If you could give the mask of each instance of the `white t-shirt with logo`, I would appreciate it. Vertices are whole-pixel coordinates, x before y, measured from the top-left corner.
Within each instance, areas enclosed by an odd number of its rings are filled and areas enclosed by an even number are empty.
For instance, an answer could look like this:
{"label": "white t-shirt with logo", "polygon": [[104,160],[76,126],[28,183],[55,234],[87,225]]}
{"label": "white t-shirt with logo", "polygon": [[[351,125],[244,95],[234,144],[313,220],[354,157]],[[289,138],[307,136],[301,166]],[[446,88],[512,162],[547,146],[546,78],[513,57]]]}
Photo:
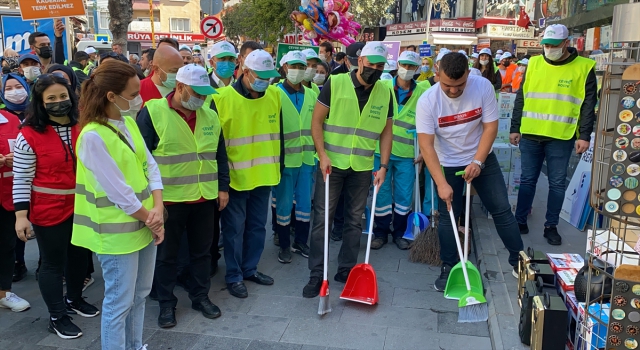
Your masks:
{"label": "white t-shirt with logo", "polygon": [[483,130],[483,123],[488,123],[498,120],[499,116],[497,103],[494,88],[488,80],[480,76],[469,75],[466,86],[461,96],[454,98],[448,97],[442,90],[439,82],[422,95],[417,102],[416,119],[416,128],[418,133],[429,134],[435,134],[435,141],[434,146],[442,166],[448,167],[467,166],[472,162],[479,146]]}

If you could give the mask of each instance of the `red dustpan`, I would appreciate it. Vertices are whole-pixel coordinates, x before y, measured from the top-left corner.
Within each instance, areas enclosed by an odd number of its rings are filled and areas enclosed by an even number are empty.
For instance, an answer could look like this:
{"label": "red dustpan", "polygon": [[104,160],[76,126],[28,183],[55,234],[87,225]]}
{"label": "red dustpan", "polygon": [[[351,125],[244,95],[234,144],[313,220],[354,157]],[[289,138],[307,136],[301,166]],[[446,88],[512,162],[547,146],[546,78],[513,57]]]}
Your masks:
{"label": "red dustpan", "polygon": [[365,262],[357,265],[352,269],[349,275],[344,289],[340,297],[342,299],[371,305],[375,305],[378,301],[378,290],[376,273],[371,265],[369,265],[370,248],[372,239],[372,234],[378,186],[374,186],[374,191],[368,233],[368,240],[366,249]]}

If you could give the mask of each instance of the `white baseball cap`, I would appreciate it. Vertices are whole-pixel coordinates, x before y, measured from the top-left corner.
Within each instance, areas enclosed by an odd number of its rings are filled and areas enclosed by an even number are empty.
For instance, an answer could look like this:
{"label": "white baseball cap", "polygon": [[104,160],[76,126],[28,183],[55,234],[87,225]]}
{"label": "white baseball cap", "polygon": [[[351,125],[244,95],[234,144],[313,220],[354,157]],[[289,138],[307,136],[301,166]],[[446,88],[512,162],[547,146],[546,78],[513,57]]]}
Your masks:
{"label": "white baseball cap", "polygon": [[245,67],[255,72],[259,79],[268,79],[272,78],[281,77],[281,75],[276,71],[273,59],[269,53],[261,49],[252,51],[245,59],[244,62]]}
{"label": "white baseball cap", "polygon": [[487,48],[483,48],[479,53],[479,55],[486,54],[490,56],[492,55],[491,49]]}
{"label": "white baseball cap", "polygon": [[181,46],[180,44],[179,51],[181,51],[186,50],[190,52],[192,52],[192,49],[187,45],[186,44],[182,44]]}
{"label": "white baseball cap", "polygon": [[502,54],[496,54],[495,58],[498,62],[501,58],[502,56]]}
{"label": "white baseball cap", "polygon": [[384,67],[383,71],[386,72],[388,72],[393,71],[398,69],[397,64],[398,63],[394,60],[388,60]]}
{"label": "white baseball cap", "polygon": [[539,43],[542,45],[546,44],[554,46],[560,45],[564,41],[568,38],[569,34],[567,27],[561,24],[552,24],[546,28],[543,37],[542,41]]}
{"label": "white baseball cap", "polygon": [[309,48],[309,49],[302,50],[301,53],[305,55],[307,60],[312,59],[314,59],[318,61],[319,62],[321,61],[317,53],[313,49]]}
{"label": "white baseball cap", "polygon": [[301,64],[307,67],[306,56],[300,51],[294,50],[296,51],[291,51],[287,53],[281,58],[280,62],[280,66],[283,66],[285,64]]}
{"label": "white baseball cap", "polygon": [[502,54],[503,52],[503,50],[500,50],[500,49],[496,51],[496,54]]}
{"label": "white baseball cap", "polygon": [[194,50],[192,51],[201,51],[201,46],[196,44],[195,44],[192,49]]}
{"label": "white baseball cap", "polygon": [[458,53],[460,53],[466,56],[467,58],[468,56],[468,55],[466,51],[461,49],[461,50],[458,51]]}
{"label": "white baseball cap", "polygon": [[404,50],[400,55],[398,61],[398,63],[402,64],[406,64],[410,65],[419,66],[421,65],[421,59],[418,53],[412,51]]}
{"label": "white baseball cap", "polygon": [[226,41],[221,41],[214,44],[209,51],[210,57],[215,57],[219,58],[226,57],[232,57],[237,58],[237,53],[236,55],[235,49],[232,44]]}
{"label": "white baseball cap", "polygon": [[391,74],[387,73],[383,73],[380,78],[380,80],[393,80],[393,76]]}
{"label": "white baseball cap", "polygon": [[479,54],[478,53],[474,53],[470,56],[473,58],[478,58],[479,56]]}
{"label": "white baseball cap", "polygon": [[445,55],[451,52],[449,49],[444,48],[440,50],[436,58],[436,63],[440,61],[444,56]]}
{"label": "white baseball cap", "polygon": [[364,46],[360,55],[362,57],[367,57],[370,63],[374,64],[383,63],[387,62],[388,51],[385,45],[384,45],[379,41],[371,41]]}
{"label": "white baseball cap", "polygon": [[500,60],[509,58],[513,57],[511,53],[510,52],[506,52],[501,55]]}
{"label": "white baseball cap", "polygon": [[528,65],[529,61],[529,60],[525,58],[517,62],[517,64]]}
{"label": "white baseball cap", "polygon": [[207,95],[216,94],[217,92],[211,87],[208,74],[204,67],[196,64],[189,64],[184,66],[179,69],[176,75],[176,81],[180,82],[187,85],[193,89],[197,94],[203,95]]}
{"label": "white baseball cap", "polygon": [[85,53],[90,54],[96,53],[97,52],[95,48],[91,47],[87,47],[85,50]]}

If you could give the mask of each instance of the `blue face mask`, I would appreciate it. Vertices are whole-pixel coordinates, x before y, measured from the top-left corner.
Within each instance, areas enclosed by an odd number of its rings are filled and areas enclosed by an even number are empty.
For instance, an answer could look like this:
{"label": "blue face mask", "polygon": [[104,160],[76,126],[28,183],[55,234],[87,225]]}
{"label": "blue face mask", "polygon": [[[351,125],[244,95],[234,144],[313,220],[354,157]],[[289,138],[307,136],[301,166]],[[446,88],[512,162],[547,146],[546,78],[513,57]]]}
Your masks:
{"label": "blue face mask", "polygon": [[231,77],[233,75],[235,68],[235,63],[230,61],[219,61],[221,62],[216,62],[216,74],[220,77],[224,79]]}
{"label": "blue face mask", "polygon": [[262,92],[266,91],[269,86],[269,82],[268,80],[264,80],[258,79],[254,74],[254,82],[250,84],[252,90],[256,92]]}

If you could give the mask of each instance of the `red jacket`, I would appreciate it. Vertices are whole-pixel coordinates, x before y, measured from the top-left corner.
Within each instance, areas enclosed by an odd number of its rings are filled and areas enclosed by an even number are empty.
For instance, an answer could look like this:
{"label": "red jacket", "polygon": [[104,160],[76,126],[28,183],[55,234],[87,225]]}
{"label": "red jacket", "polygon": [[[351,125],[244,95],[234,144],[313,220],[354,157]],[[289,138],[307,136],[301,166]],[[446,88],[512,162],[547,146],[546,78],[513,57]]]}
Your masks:
{"label": "red jacket", "polygon": [[150,100],[163,98],[163,97],[155,84],[151,79],[151,77],[147,77],[141,81],[140,86],[140,95],[145,103]]}
{"label": "red jacket", "polygon": [[[9,122],[0,123],[0,155],[4,156],[12,152],[12,147],[19,132],[19,128],[20,122],[19,118],[11,113],[4,111],[0,111],[0,114]],[[0,168],[0,204],[6,211],[14,211],[13,198],[12,200],[13,175],[12,168],[2,165]]]}
{"label": "red jacket", "polygon": [[[73,215],[74,209],[74,197],[76,184],[75,165],[75,157],[67,144],[63,142],[52,126],[48,125],[43,133],[38,132],[30,127],[25,127],[20,131],[36,155],[36,163],[35,176],[32,187],[29,218],[33,224],[40,226],[54,226],[63,222]],[[80,129],[75,125],[72,129],[72,146],[75,150]]]}

